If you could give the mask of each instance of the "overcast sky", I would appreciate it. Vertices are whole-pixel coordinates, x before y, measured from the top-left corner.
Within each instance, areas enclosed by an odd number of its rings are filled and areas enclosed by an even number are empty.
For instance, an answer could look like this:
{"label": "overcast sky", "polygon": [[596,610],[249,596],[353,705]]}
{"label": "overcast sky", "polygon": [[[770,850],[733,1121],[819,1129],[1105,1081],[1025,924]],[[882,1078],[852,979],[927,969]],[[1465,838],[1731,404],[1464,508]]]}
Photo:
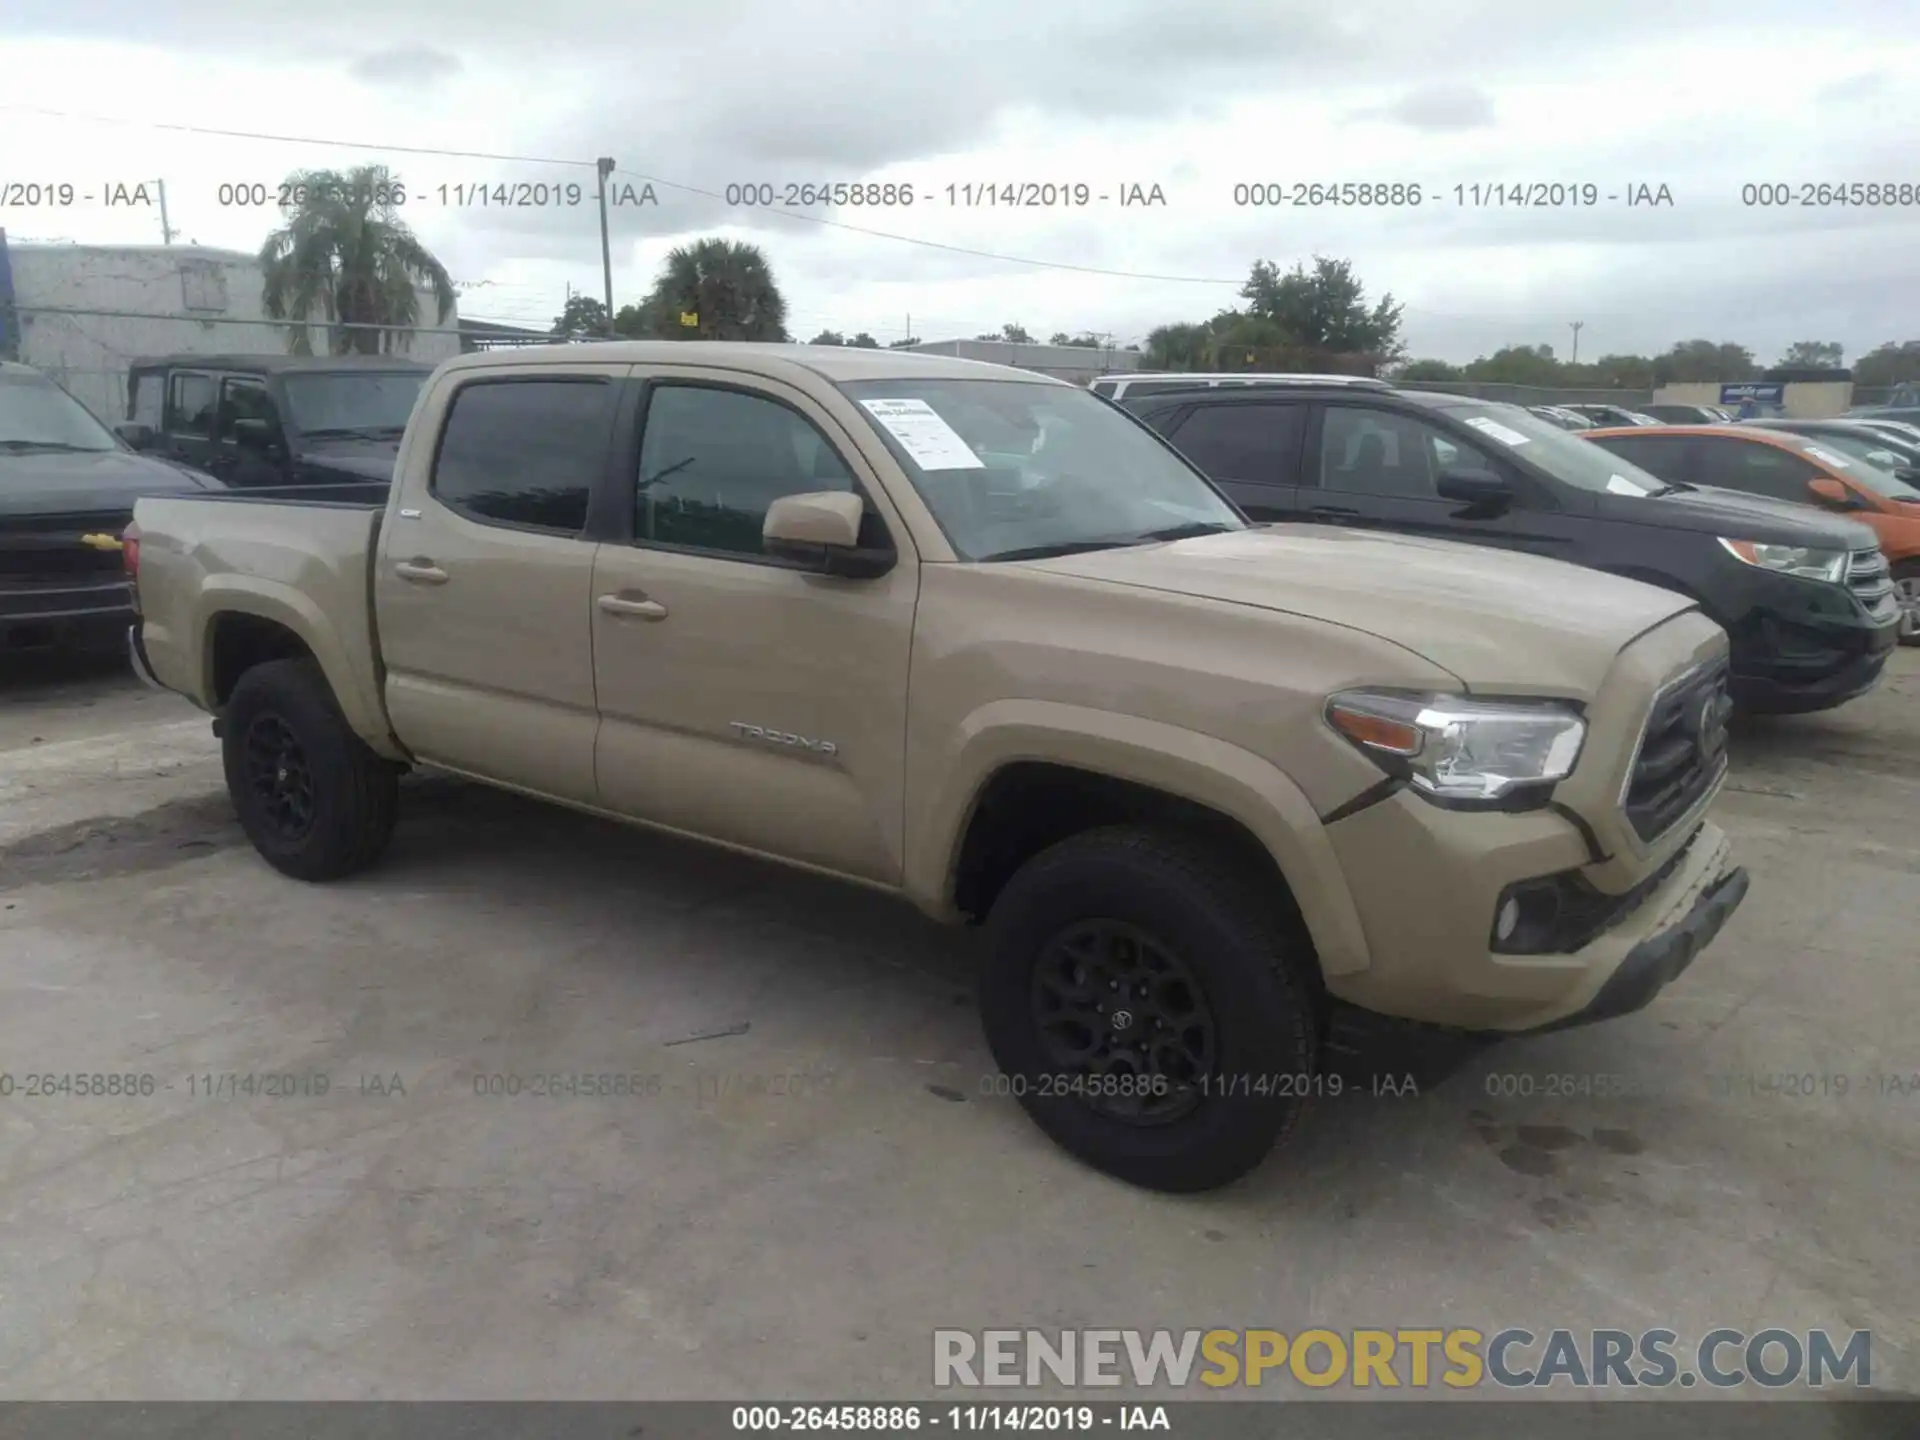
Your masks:
{"label": "overcast sky", "polygon": [[[221,183],[277,182],[295,168],[387,162],[409,185],[406,217],[462,284],[462,315],[547,325],[572,287],[601,293],[593,157],[610,155],[637,196],[651,178],[658,205],[616,206],[611,222],[615,304],[638,298],[675,242],[723,233],[764,247],[802,339],[823,328],[940,340],[1000,327],[1111,333],[1120,344],[1231,304],[1254,259],[1351,258],[1371,298],[1387,290],[1406,304],[1404,334],[1414,354],[1462,360],[1509,343],[1549,343],[1565,357],[1578,320],[1580,355],[1657,350],[1695,335],[1747,344],[1769,363],[1793,340],[1842,340],[1849,360],[1879,342],[1920,336],[1920,203],[1882,208],[1743,206],[1742,183],[1876,181],[1920,187],[1920,40],[1908,6],[1889,3],[1384,3],[1263,0],[706,0],[692,6],[587,0],[333,0],[322,6],[262,0],[9,0],[0,113],[0,185],[71,180],[83,194],[164,176],[172,222],[184,240],[255,251],[277,215],[218,203]],[[157,210],[96,202],[0,210],[11,238],[147,244],[161,237]],[[908,183],[911,207],[769,211],[726,204],[728,185],[855,181]],[[1236,184],[1344,181],[1418,184],[1419,207],[1357,209],[1236,206]],[[947,187],[1027,181],[1089,186],[1087,206],[1013,209],[949,203]],[[440,185],[579,184],[580,205],[515,210],[441,203]],[[1542,209],[1459,203],[1455,185],[1595,184],[1599,205]],[[1666,185],[1672,205],[1629,208],[1627,193]],[[1121,191],[1160,187],[1165,205],[1121,207]],[[528,161],[380,151],[382,145],[532,158]],[[223,137],[163,126],[264,133],[295,140]]]}

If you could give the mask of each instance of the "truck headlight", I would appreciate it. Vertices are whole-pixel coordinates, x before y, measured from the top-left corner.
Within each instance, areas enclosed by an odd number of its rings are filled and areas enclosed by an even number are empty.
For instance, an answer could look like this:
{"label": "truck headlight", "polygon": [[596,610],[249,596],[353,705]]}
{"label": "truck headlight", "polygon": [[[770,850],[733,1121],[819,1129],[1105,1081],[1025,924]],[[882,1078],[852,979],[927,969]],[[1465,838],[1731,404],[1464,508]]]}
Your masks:
{"label": "truck headlight", "polygon": [[1778,572],[1831,583],[1842,583],[1847,573],[1849,556],[1847,551],[1764,543],[1718,536],[1719,543],[1726,551],[1745,563]]}
{"label": "truck headlight", "polygon": [[1587,723],[1568,703],[1555,701],[1482,701],[1449,695],[1381,690],[1353,690],[1334,695],[1325,708],[1328,723],[1384,769],[1430,799],[1442,802],[1494,803],[1523,798],[1529,789],[1544,790],[1572,772],[1584,741]]}

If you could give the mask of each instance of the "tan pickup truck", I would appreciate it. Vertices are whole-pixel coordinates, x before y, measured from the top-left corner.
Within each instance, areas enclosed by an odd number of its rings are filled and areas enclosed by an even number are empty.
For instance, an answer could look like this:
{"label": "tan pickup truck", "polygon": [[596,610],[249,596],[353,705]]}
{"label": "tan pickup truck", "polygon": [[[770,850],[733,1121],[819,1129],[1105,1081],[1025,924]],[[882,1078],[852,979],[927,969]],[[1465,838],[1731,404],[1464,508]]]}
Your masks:
{"label": "tan pickup truck", "polygon": [[1707,811],[1726,774],[1726,636],[1681,596],[1535,557],[1341,529],[1254,526],[1149,429],[1087,391],[1026,372],[912,353],[720,343],[605,343],[469,355],[441,364],[411,414],[385,509],[227,497],[140,501],[126,550],[142,617],[131,638],[138,669],[216,716],[233,804],[259,853],[289,876],[326,880],[374,863],[389,838],[404,768],[440,770],[884,888],[940,919],[989,926],[980,995],[986,1036],[1011,1090],[1052,1138],[1089,1163],[1147,1187],[1204,1190],[1250,1170],[1329,1084],[1321,1048],[1336,1015],[1395,1017],[1476,1032],[1524,1032],[1616,1016],[1644,1006],[1718,931],[1748,886]]}

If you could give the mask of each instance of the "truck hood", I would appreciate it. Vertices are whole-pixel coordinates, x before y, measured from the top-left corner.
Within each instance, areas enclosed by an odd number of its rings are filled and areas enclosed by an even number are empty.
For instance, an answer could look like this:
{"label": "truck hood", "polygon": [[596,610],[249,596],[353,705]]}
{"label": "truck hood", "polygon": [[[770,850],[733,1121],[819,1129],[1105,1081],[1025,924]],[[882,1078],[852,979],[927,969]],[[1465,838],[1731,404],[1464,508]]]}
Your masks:
{"label": "truck hood", "polygon": [[1444,541],[1306,525],[1286,525],[1025,562],[1056,574],[1210,599],[1313,618],[1383,637],[1456,675],[1470,690],[1482,694],[1549,695],[1584,701],[1593,698],[1617,654],[1638,636],[1693,605],[1684,597],[1644,584],[1534,556]]}
{"label": "truck hood", "polygon": [[1809,505],[1714,487],[1703,486],[1656,495],[1635,503],[1649,507],[1644,513],[1648,522],[1666,527],[1711,532],[1729,539],[1833,548],[1860,549],[1875,543],[1872,532],[1861,523],[1823,512]]}
{"label": "truck hood", "polygon": [[52,452],[17,454],[0,453],[0,525],[8,518],[43,515],[130,512],[137,498],[226,489],[217,479],[173,462],[118,449],[98,452]]}

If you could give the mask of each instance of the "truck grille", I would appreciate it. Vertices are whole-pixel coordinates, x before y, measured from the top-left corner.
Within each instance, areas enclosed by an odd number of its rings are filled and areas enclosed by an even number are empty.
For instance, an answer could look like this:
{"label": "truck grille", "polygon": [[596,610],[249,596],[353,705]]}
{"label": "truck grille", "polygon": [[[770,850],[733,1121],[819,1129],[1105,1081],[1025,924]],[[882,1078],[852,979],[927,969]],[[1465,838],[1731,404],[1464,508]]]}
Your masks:
{"label": "truck grille", "polygon": [[1733,708],[1728,692],[1728,662],[1724,658],[1686,672],[1668,683],[1655,697],[1622,796],[1622,806],[1636,834],[1645,842],[1655,841],[1683,818],[1716,784],[1727,768],[1727,723]]}
{"label": "truck grille", "polygon": [[119,536],[131,519],[129,510],[88,514],[65,514],[9,517],[0,538],[0,574],[16,578],[95,576],[120,573],[123,563],[121,552],[117,548],[89,545],[83,537],[93,535]]}
{"label": "truck grille", "polygon": [[1891,620],[1898,614],[1898,602],[1888,563],[1883,552],[1877,547],[1852,551],[1847,576],[1848,587],[1872,617],[1878,620]]}

